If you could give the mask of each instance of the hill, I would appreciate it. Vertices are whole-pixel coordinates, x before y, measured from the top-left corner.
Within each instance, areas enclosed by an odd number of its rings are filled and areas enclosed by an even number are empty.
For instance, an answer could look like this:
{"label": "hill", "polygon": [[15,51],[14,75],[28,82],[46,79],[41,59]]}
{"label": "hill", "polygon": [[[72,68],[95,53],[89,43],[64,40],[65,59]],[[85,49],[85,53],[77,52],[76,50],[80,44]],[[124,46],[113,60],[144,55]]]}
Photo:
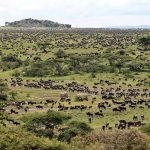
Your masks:
{"label": "hill", "polygon": [[5,22],[5,26],[8,27],[18,27],[33,28],[42,28],[40,27],[49,28],[71,28],[71,25],[67,24],[62,24],[48,20],[40,20],[34,19],[28,18],[30,19],[24,19],[19,21],[9,22]]}

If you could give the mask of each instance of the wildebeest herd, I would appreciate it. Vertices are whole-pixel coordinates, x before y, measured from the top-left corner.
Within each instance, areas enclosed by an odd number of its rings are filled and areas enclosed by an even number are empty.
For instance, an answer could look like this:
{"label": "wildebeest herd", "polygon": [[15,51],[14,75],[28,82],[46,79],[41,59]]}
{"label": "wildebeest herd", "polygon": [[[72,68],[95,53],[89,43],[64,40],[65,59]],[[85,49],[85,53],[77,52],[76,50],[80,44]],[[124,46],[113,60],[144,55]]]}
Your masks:
{"label": "wildebeest herd", "polygon": [[[113,127],[119,129],[126,129],[132,127],[138,127],[145,124],[145,115],[143,110],[150,111],[150,89],[142,87],[139,83],[143,82],[139,80],[133,79],[136,86],[131,85],[133,84],[126,84],[127,80],[125,77],[123,83],[114,83],[108,80],[100,80],[99,82],[93,83],[93,86],[91,88],[85,81],[83,84],[75,82],[69,82],[67,83],[63,80],[42,80],[44,79],[36,80],[25,80],[21,78],[12,78],[9,80],[5,79],[11,87],[19,89],[20,88],[26,88],[31,90],[34,89],[39,89],[49,91],[57,91],[57,98],[49,98],[41,101],[33,100],[26,100],[16,101],[12,100],[5,106],[0,108],[0,111],[6,112],[11,115],[17,115],[20,113],[26,113],[34,111],[43,110],[47,111],[48,110],[68,112],[74,112],[74,114],[76,109],[84,116],[89,123],[93,122],[96,117],[100,121],[108,115],[106,112],[107,110],[111,111],[110,116],[111,114],[120,116],[120,119],[114,125],[108,120],[106,124],[102,125],[102,130],[110,129],[110,131]],[[132,120],[121,119],[121,115],[129,111],[130,109],[133,113]],[[12,124],[18,125],[21,123],[15,120],[10,122],[14,123]],[[134,111],[136,112],[137,109],[140,113],[140,116],[137,116],[136,113],[134,115]]]}
{"label": "wildebeest herd", "polygon": [[[22,114],[26,114],[34,112],[40,112],[49,110],[56,111],[62,111],[66,113],[71,113],[75,119],[81,119],[95,127],[99,127],[103,130],[116,128],[119,129],[127,129],[131,127],[138,127],[146,124],[149,120],[148,114],[150,111],[150,76],[141,72],[136,73],[134,77],[128,77],[128,73],[125,77],[119,71],[117,76],[115,73],[105,78],[105,73],[98,75],[98,78],[93,77],[92,79],[85,75],[86,76],[80,79],[73,77],[67,77],[70,79],[56,77],[50,78],[51,77],[43,78],[37,78],[15,77],[9,72],[9,68],[3,68],[4,64],[1,64],[1,73],[2,77],[9,86],[9,88],[16,92],[29,93],[33,90],[37,92],[38,97],[34,98],[26,97],[27,98],[17,97],[18,98],[11,97],[9,102],[0,107],[0,111],[8,113],[12,117]],[[58,49],[64,49],[67,53],[64,59],[71,55],[95,57],[99,57],[103,52],[106,58],[108,53],[112,55],[111,49],[120,50],[128,49],[128,51],[133,58],[140,60],[148,64],[150,60],[148,51],[145,52],[141,51],[140,47],[134,48],[137,43],[136,37],[149,34],[149,31],[145,30],[116,30],[96,29],[90,30],[73,29],[75,30],[57,31],[38,31],[30,30],[26,31],[14,30],[13,31],[5,30],[0,31],[0,56],[3,57],[12,54],[21,59],[27,64],[31,62],[36,62],[40,59],[54,59],[54,52]],[[21,122],[14,119],[6,119],[6,122],[16,125],[20,125]],[[49,93],[47,97],[43,93]],[[43,91],[39,95],[38,94],[39,91]],[[3,124],[7,125],[4,120]],[[4,77],[7,73],[8,77]],[[55,93],[54,97],[52,93]],[[104,63],[102,59],[102,64]]]}

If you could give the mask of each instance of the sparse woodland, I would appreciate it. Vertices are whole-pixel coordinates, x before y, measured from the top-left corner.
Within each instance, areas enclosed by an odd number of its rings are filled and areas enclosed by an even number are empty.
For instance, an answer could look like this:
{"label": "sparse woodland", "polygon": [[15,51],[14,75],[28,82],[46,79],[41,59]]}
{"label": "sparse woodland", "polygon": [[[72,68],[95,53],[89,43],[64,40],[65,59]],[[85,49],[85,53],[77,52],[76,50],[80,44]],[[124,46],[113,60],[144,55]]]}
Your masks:
{"label": "sparse woodland", "polygon": [[[15,28],[11,29],[6,27],[0,30],[0,149],[5,150],[104,150],[150,150],[150,54],[150,31],[137,29],[132,30],[83,29],[71,29],[53,30],[41,29],[43,30]],[[7,25],[18,26],[19,22],[15,24],[7,23]],[[46,27],[48,22],[42,22]]]}

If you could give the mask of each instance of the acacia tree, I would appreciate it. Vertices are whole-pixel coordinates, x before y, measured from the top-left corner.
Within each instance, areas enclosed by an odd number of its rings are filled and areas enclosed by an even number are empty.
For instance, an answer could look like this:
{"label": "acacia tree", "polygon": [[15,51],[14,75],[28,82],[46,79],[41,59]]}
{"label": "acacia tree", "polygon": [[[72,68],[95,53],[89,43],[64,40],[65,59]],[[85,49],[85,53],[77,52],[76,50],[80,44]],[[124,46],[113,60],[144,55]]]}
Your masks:
{"label": "acacia tree", "polygon": [[71,58],[70,56],[69,65],[70,70],[77,72],[75,73],[79,72],[80,68],[79,70],[80,66],[80,61],[78,57],[72,56]]}
{"label": "acacia tree", "polygon": [[1,78],[0,81],[0,102],[6,101],[8,97],[7,95],[8,87],[7,89],[7,84],[5,83],[4,82]]}
{"label": "acacia tree", "polygon": [[123,58],[115,57],[111,57],[108,59],[110,66],[114,66],[114,67],[118,68],[119,72],[120,72],[122,67],[124,66],[124,62]]}
{"label": "acacia tree", "polygon": [[62,50],[59,49],[55,54],[56,57],[59,58],[64,58],[66,56],[66,52]]}
{"label": "acacia tree", "polygon": [[143,47],[144,47],[145,50],[150,50],[150,36],[146,37],[143,37],[139,39],[138,44]]}

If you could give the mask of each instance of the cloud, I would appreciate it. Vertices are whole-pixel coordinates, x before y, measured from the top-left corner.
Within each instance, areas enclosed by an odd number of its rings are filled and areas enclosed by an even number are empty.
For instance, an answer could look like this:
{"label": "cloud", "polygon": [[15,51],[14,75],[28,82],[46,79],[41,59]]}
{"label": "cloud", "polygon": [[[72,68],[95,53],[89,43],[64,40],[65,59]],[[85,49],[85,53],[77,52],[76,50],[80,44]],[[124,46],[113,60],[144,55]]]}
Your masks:
{"label": "cloud", "polygon": [[[5,21],[11,21],[18,20],[26,18],[49,19],[49,20],[60,21],[63,23],[69,23],[74,25],[72,26],[101,26],[105,24],[118,24],[118,18],[120,22],[120,24],[127,24],[128,23],[124,20],[129,21],[128,24],[134,24],[135,21],[137,25],[138,24],[142,24],[145,23],[150,24],[148,17],[150,17],[150,1],[148,0],[72,0],[74,1],[68,0],[0,0],[0,24],[4,24]],[[115,22],[113,21],[116,20]]]}

